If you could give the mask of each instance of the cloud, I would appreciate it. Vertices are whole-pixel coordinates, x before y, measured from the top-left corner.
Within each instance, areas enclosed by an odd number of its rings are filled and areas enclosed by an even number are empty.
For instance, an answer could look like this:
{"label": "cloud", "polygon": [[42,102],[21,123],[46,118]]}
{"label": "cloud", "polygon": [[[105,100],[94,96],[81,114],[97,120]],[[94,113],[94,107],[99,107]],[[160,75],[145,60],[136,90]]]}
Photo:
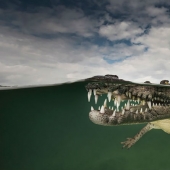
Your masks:
{"label": "cloud", "polygon": [[36,12],[33,13],[24,11],[9,10],[1,10],[0,13],[3,14],[4,18],[8,18],[6,20],[2,20],[3,24],[10,24],[10,26],[19,31],[25,34],[31,34],[38,35],[45,34],[49,35],[58,34],[75,34],[86,37],[93,36],[93,35],[95,31],[94,27],[96,26],[97,22],[94,20],[88,18],[81,9],[75,8],[71,9],[67,8],[64,6],[58,6],[53,9],[51,9],[47,7],[41,7],[37,8]]}
{"label": "cloud", "polygon": [[[95,75],[116,74],[122,79],[143,82],[147,80],[158,83],[163,79],[167,79],[170,71],[169,64],[170,49],[169,44],[170,22],[168,8],[167,6],[156,7],[160,1],[128,1],[124,0],[116,1],[110,0],[104,5],[102,1],[98,1],[96,8],[93,13],[88,12],[92,9],[81,8],[77,6],[73,7],[69,7],[65,5],[55,6],[53,8],[45,7],[37,7],[32,11],[17,10],[16,8],[4,9],[0,9],[0,65],[0,84],[5,85],[51,84],[59,83],[87,78]],[[114,61],[112,64],[107,61],[107,59]],[[94,0],[90,6],[96,5]]]}
{"label": "cloud", "polygon": [[143,33],[143,30],[138,26],[132,22],[127,22],[121,21],[123,22],[116,22],[116,23],[104,26],[101,26],[99,30],[99,33],[100,35],[105,37],[112,41],[114,41],[124,39],[129,39],[133,38],[138,35]]}

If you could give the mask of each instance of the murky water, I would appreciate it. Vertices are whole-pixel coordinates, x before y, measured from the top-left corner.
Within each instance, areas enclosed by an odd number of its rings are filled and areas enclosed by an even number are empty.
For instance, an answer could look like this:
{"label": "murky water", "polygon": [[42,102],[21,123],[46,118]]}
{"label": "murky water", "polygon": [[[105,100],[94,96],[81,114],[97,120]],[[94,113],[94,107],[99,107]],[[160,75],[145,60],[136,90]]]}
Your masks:
{"label": "murky water", "polygon": [[84,87],[87,83],[85,82],[75,82],[77,83],[59,85],[59,86],[24,89],[8,90],[0,91],[0,130],[1,134],[0,141],[0,157],[0,169],[5,170],[90,170],[131,170],[135,169],[142,170],[170,170],[170,165],[169,161],[170,153],[169,145],[170,141],[170,136],[161,130],[152,130],[145,135],[130,149],[122,149],[120,142],[125,140],[128,137],[133,137],[146,124],[107,127],[96,125],[89,120],[88,115],[91,105],[97,108],[103,103],[104,99],[100,97],[96,107],[94,103],[94,97],[89,104],[87,100],[87,93]]}

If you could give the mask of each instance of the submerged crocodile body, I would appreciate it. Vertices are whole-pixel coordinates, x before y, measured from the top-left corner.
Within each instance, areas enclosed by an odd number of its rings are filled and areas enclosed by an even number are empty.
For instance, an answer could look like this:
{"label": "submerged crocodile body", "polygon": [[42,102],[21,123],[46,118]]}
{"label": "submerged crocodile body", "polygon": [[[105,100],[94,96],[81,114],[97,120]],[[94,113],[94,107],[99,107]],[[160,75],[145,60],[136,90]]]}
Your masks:
{"label": "submerged crocodile body", "polygon": [[[107,75],[103,76],[97,76],[87,79],[91,82],[86,85],[86,89],[88,92],[88,99],[89,103],[93,91],[94,95],[96,105],[99,97],[103,94],[107,94],[107,97],[104,102],[104,104],[96,110],[91,106],[91,110],[89,114],[89,118],[93,123],[105,126],[111,126],[118,125],[147,123],[147,125],[138,133],[132,138],[128,138],[125,142],[120,143],[125,147],[130,148],[134,144],[147,132],[152,129],[161,129],[170,134],[170,86],[168,80],[163,80],[158,84],[153,84],[148,81],[141,84],[123,80],[118,78],[118,76],[114,75]],[[107,98],[110,105],[112,104],[112,107],[107,107]],[[113,101],[113,105],[111,101],[111,100]]]}

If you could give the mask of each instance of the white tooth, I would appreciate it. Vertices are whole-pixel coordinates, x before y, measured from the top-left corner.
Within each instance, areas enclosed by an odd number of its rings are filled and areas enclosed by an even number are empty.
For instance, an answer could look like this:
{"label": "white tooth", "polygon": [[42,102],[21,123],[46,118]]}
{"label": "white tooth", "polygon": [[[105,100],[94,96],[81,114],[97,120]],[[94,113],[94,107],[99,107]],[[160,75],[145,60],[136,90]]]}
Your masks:
{"label": "white tooth", "polygon": [[130,108],[130,104],[129,99],[126,106],[126,110],[129,110]]}
{"label": "white tooth", "polygon": [[149,109],[151,109],[151,101],[149,101],[147,102]]}
{"label": "white tooth", "polygon": [[88,102],[90,102],[91,95],[89,91],[88,94]]}
{"label": "white tooth", "polygon": [[104,106],[102,105],[100,112],[101,113],[105,113]]}
{"label": "white tooth", "polygon": [[147,108],[146,107],[145,112],[147,112]]}
{"label": "white tooth", "polygon": [[92,89],[89,89],[89,93],[92,94]]}
{"label": "white tooth", "polygon": [[123,106],[126,106],[126,102],[125,105]]}
{"label": "white tooth", "polygon": [[93,89],[93,92],[95,96],[96,94],[96,89]]}
{"label": "white tooth", "polygon": [[141,107],[140,113],[144,112],[143,111]]}
{"label": "white tooth", "polygon": [[144,101],[146,100],[142,100],[142,105],[145,105],[146,102]]}
{"label": "white tooth", "polygon": [[119,105],[122,99],[120,95],[118,95],[117,97],[117,101],[119,102]]}
{"label": "white tooth", "polygon": [[131,98],[131,93],[129,91],[129,98]]}
{"label": "white tooth", "polygon": [[114,103],[115,107],[117,104],[117,99],[115,98]]}
{"label": "white tooth", "polygon": [[98,110],[100,110],[100,106],[99,105]]}
{"label": "white tooth", "polygon": [[153,102],[153,99],[152,100]]}
{"label": "white tooth", "polygon": [[98,99],[98,95],[95,95],[95,104],[97,104]]}
{"label": "white tooth", "polygon": [[120,105],[121,104],[117,102],[117,109]]}
{"label": "white tooth", "polygon": [[138,108],[136,111],[136,114],[138,114]]}
{"label": "white tooth", "polygon": [[110,110],[110,105],[109,108]]}
{"label": "white tooth", "polygon": [[160,102],[159,105],[160,107]]}
{"label": "white tooth", "polygon": [[124,110],[123,106],[122,108],[121,106],[121,110]]}
{"label": "white tooth", "polygon": [[138,103],[140,103],[140,98],[137,99]]}
{"label": "white tooth", "polygon": [[108,99],[110,103],[111,100],[112,92],[108,92]]}
{"label": "white tooth", "polygon": [[91,107],[91,111],[95,110],[94,109],[92,105]]}
{"label": "white tooth", "polygon": [[113,106],[112,109],[113,111]]}
{"label": "white tooth", "polygon": [[119,112],[119,108],[117,108],[117,112]]}
{"label": "white tooth", "polygon": [[128,96],[128,92],[126,92],[126,96]]}
{"label": "white tooth", "polygon": [[107,107],[107,99],[105,99],[104,103],[104,107]]}
{"label": "white tooth", "polygon": [[157,102],[156,105],[157,107]]}
{"label": "white tooth", "polygon": [[153,105],[154,107],[154,102]]}
{"label": "white tooth", "polygon": [[115,116],[116,112],[116,110],[114,110],[112,116]]}
{"label": "white tooth", "polygon": [[123,108],[122,113],[123,116],[125,112],[125,111]]}

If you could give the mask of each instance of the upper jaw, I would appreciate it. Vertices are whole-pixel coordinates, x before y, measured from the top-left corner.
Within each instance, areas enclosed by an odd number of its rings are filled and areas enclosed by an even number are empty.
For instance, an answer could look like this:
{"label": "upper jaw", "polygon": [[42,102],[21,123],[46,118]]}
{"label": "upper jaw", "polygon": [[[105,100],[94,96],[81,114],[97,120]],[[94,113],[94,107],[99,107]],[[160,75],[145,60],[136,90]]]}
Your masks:
{"label": "upper jaw", "polygon": [[[92,95],[93,94],[94,94],[95,102],[95,104],[97,104],[99,96],[106,93],[109,103],[112,99],[114,102],[114,106],[113,103],[111,107],[107,107],[107,98],[105,101],[103,105],[97,110],[101,113],[105,113],[105,108],[109,109],[107,110],[112,110],[113,115],[120,114],[124,115],[127,111],[134,112],[137,114],[140,113],[148,112],[148,111],[153,109],[153,107],[155,108],[164,106],[169,105],[169,100],[165,101],[167,100],[156,98],[157,97],[152,98],[152,95],[148,93],[146,100],[139,95],[137,95],[134,97],[132,92],[127,91],[121,94],[119,90],[110,91],[109,92],[107,88],[102,88],[104,89],[88,89],[88,99],[89,103]],[[129,100],[127,102],[123,101],[125,100]],[[114,107],[115,109],[112,108]]]}

